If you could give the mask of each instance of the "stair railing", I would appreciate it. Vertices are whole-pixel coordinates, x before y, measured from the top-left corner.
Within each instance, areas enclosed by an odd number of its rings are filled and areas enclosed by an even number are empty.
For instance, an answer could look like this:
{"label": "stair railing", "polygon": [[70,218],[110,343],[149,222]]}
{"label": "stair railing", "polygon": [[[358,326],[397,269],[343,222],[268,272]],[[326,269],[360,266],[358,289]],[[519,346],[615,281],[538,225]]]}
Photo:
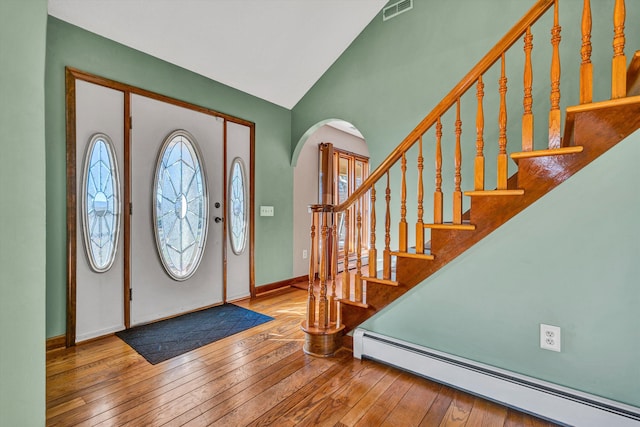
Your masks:
{"label": "stair railing", "polygon": [[[559,0],[539,0],[436,106],[382,162],[344,202],[337,205],[312,205],[311,248],[308,296],[308,312],[302,326],[307,336],[305,351],[311,354],[322,355],[332,354],[340,345],[339,338],[344,328],[340,304],[358,305],[367,308],[365,282],[393,283],[392,255],[433,259],[433,254],[426,254],[424,228],[473,229],[473,225],[466,223],[462,200],[462,136],[461,98],[474,87],[476,96],[475,143],[473,190],[465,193],[471,196],[519,191],[509,181],[507,149],[507,102],[506,54],[519,39],[524,43],[522,138],[522,152],[534,151],[533,69],[531,55],[533,48],[532,26],[553,7],[553,24],[551,29],[550,104],[548,128],[548,150],[560,149],[562,145],[561,129],[560,88],[561,75],[560,56],[561,28],[559,22]],[[499,61],[499,76],[498,149],[495,190],[485,190],[485,116],[484,107],[485,85],[483,77]],[[627,87],[624,25],[626,14],[624,0],[615,0],[613,11],[612,99],[626,96]],[[582,36],[580,74],[580,104],[591,103],[593,96],[593,71],[591,61],[591,0],[584,0],[581,23]],[[443,208],[443,118],[449,111],[455,115],[454,130],[453,189],[451,222],[445,222]],[[415,226],[415,253],[408,254],[408,224],[406,215],[407,179],[407,153],[417,143],[417,220]],[[427,132],[435,126],[433,224],[424,224],[423,143]],[[398,251],[391,250],[391,170],[400,161],[400,186],[399,197]],[[376,186],[384,188],[384,248],[382,252],[382,271],[378,272],[376,240]],[[344,251],[338,255],[336,227],[338,214],[348,215],[352,205],[355,216],[355,230],[345,229]],[[356,237],[356,267],[352,281],[348,266],[349,236],[353,231]],[[370,232],[368,255],[368,274],[363,276],[361,258],[361,235]],[[370,230],[362,230],[362,207],[370,203]],[[344,269],[341,278],[337,273],[338,257],[343,257]],[[332,290],[327,294],[329,283]],[[337,294],[337,284],[341,289]]]}

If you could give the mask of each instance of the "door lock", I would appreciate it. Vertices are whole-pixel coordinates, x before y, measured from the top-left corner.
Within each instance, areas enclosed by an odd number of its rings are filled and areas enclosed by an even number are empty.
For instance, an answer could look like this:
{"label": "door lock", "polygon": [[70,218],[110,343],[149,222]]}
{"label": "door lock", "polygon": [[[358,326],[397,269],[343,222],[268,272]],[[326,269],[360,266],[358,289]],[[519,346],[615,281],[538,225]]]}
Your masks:
{"label": "door lock", "polygon": [[220,217],[215,217],[214,221],[216,222],[214,223],[220,223],[223,219]]}

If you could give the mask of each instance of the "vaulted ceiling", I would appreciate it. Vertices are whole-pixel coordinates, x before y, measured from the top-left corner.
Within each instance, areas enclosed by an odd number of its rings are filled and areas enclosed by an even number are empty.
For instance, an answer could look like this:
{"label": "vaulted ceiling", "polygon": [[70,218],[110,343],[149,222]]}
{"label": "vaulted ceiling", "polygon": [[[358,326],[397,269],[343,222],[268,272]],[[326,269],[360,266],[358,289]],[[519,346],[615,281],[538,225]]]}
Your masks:
{"label": "vaulted ceiling", "polygon": [[344,51],[384,6],[387,0],[49,0],[49,14],[77,26],[286,108],[291,109]]}

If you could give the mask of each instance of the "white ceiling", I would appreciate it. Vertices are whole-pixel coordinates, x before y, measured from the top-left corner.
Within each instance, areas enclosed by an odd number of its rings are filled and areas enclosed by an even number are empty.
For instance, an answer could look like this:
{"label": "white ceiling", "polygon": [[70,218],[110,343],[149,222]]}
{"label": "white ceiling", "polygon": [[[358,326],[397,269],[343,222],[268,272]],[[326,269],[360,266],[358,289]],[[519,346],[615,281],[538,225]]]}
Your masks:
{"label": "white ceiling", "polygon": [[55,17],[90,31],[286,108],[291,109],[343,52],[382,8],[388,0],[49,0],[49,14]]}

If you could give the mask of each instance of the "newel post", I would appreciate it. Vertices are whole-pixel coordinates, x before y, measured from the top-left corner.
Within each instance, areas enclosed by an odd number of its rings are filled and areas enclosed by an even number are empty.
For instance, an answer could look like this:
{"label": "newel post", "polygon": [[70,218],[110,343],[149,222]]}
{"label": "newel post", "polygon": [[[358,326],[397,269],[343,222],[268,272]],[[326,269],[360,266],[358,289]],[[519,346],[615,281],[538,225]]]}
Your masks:
{"label": "newel post", "polygon": [[[305,334],[305,339],[303,351],[310,355],[324,357],[332,356],[341,346],[344,327],[340,310],[340,302],[336,295],[337,263],[337,246],[335,241],[337,237],[336,227],[337,223],[337,215],[334,211],[334,206],[329,204],[310,205],[312,213],[311,238],[307,313],[300,327]],[[327,294],[330,288],[331,294]]]}

